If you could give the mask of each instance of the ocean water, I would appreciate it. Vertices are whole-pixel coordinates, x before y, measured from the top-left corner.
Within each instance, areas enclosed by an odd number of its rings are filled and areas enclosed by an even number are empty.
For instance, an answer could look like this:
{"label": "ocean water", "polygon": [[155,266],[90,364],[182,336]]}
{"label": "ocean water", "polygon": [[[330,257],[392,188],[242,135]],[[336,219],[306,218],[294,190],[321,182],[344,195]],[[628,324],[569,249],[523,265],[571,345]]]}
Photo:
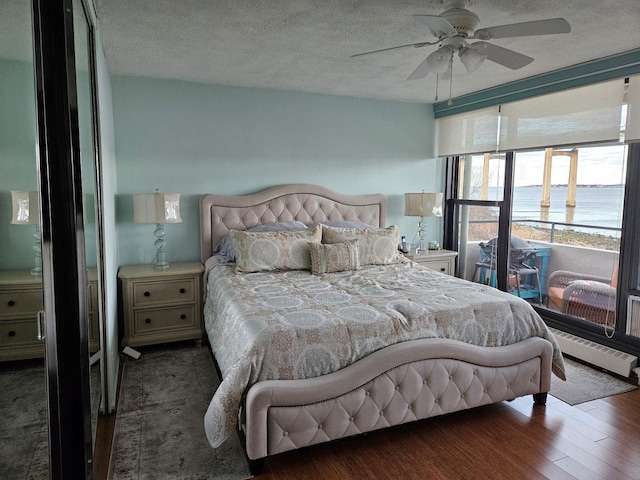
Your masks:
{"label": "ocean water", "polygon": [[542,197],[542,186],[523,186],[514,188],[513,207],[513,220],[527,219],[587,225],[591,225],[597,228],[556,226],[556,228],[571,228],[576,231],[601,234],[619,237],[619,232],[604,229],[596,227],[610,227],[621,228],[624,185],[615,185],[613,186],[578,186],[576,190],[576,206],[572,208],[566,208],[567,186],[555,186],[551,188],[551,206],[547,209],[542,209],[539,204]]}

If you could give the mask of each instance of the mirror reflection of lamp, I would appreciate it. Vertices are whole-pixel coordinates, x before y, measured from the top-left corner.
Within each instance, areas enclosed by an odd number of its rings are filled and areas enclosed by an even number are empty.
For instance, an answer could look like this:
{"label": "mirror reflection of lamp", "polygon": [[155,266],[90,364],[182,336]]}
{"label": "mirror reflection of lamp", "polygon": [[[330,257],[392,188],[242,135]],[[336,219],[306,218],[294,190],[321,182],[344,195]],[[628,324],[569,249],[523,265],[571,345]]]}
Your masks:
{"label": "mirror reflection of lamp", "polygon": [[35,258],[35,265],[31,272],[32,275],[42,275],[42,269],[41,239],[39,221],[39,200],[37,191],[23,191],[11,190],[12,202],[12,224],[21,225],[35,225],[35,230],[33,235],[34,241],[33,249]]}
{"label": "mirror reflection of lamp", "polygon": [[169,264],[166,260],[164,235],[165,237],[164,224],[169,223],[181,223],[182,219],[180,215],[180,193],[160,193],[157,189],[156,193],[148,194],[133,194],[134,208],[134,223],[157,224],[154,233],[156,240],[153,245],[156,247],[156,254],[151,263],[158,268],[168,268]]}
{"label": "mirror reflection of lamp", "polygon": [[417,250],[418,254],[424,254],[428,253],[428,248],[425,239],[426,228],[424,220],[424,217],[441,217],[443,205],[443,193],[428,193],[423,192],[419,193],[405,193],[405,216],[417,216],[421,217],[418,226],[418,230],[416,235],[419,239]]}

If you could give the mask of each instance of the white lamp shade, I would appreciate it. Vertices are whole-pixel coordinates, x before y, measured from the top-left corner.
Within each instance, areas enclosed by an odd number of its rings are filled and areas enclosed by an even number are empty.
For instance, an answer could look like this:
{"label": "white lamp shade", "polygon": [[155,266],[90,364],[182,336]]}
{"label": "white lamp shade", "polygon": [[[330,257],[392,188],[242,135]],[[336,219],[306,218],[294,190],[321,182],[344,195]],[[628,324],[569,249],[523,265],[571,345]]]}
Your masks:
{"label": "white lamp shade", "polygon": [[39,225],[39,206],[38,191],[19,191],[11,190],[12,200],[12,224],[33,225]]}
{"label": "white lamp shade", "polygon": [[134,206],[134,223],[158,224],[175,223],[181,223],[182,219],[180,215],[180,194],[176,193],[155,193],[151,194],[133,194]]}
{"label": "white lamp shade", "polygon": [[459,53],[459,57],[461,61],[466,69],[467,73],[472,73],[477,70],[487,57],[487,55],[481,53],[482,50],[479,51],[472,47],[466,47],[461,49]]}
{"label": "white lamp shade", "polygon": [[443,197],[442,193],[423,193],[405,193],[405,216],[436,217],[442,217]]}
{"label": "white lamp shade", "polygon": [[454,51],[448,46],[443,46],[429,55],[426,60],[427,65],[430,72],[441,74],[445,73],[449,69],[450,63],[449,65],[450,60],[453,55]]}

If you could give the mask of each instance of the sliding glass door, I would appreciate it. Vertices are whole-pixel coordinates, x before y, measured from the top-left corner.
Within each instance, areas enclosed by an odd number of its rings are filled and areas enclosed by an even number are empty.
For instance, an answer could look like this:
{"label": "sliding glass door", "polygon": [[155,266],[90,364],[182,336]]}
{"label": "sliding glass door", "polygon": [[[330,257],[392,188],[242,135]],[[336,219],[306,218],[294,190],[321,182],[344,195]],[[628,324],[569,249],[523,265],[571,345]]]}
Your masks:
{"label": "sliding glass door", "polygon": [[451,233],[448,247],[459,250],[458,276],[521,296],[533,305],[549,323],[597,341],[607,341],[616,348],[637,344],[640,331],[635,333],[627,318],[627,291],[632,295],[638,290],[638,220],[637,205],[638,169],[637,147],[617,144],[552,147],[527,151],[470,155],[449,158],[448,222],[444,227]]}
{"label": "sliding glass door", "polygon": [[627,149],[624,145],[551,148],[516,153],[512,221],[512,233],[546,249],[539,262],[544,301],[540,307],[569,316],[575,321],[601,326],[604,332],[610,334],[616,323],[616,296],[625,186]]}

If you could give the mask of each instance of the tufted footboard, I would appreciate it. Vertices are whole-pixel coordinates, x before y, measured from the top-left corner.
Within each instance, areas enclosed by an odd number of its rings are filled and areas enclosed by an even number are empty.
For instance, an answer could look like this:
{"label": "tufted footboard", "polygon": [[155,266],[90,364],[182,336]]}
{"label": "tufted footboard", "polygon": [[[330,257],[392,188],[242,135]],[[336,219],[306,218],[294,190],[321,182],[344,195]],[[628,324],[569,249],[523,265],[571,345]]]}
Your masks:
{"label": "tufted footboard", "polygon": [[285,380],[263,381],[252,386],[247,395],[245,431],[247,456],[252,460],[311,445],[452,412],[512,399],[529,394],[538,394],[536,403],[544,402],[544,395],[550,388],[552,345],[542,338],[531,338],[516,344],[498,347],[479,347],[448,339],[427,339],[404,342],[383,349],[335,373],[311,379],[289,381]]}

